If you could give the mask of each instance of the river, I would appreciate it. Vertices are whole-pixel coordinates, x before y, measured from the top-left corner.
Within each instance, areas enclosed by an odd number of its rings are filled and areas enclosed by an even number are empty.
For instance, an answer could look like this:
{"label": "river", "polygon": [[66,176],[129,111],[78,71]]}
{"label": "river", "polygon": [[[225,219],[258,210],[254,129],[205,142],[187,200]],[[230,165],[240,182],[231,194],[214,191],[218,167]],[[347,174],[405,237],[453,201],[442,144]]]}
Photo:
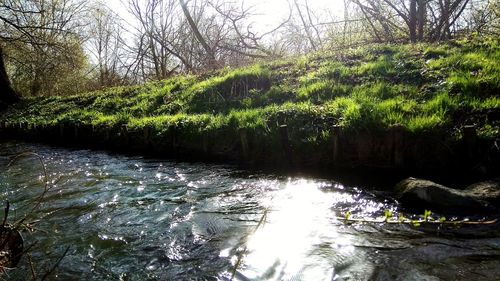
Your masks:
{"label": "river", "polygon": [[[390,198],[388,193],[361,186],[354,186],[331,179],[280,176],[243,171],[231,166],[185,162],[120,155],[99,151],[65,149],[36,144],[4,141],[0,143],[0,188],[2,202],[10,201],[9,223],[25,217],[27,222],[34,222],[32,231],[23,230],[25,248],[29,248],[17,268],[7,270],[1,278],[9,280],[31,280],[31,265],[39,278],[57,264],[48,280],[315,280],[500,280],[500,237],[462,237],[423,227],[377,223],[346,224],[341,218],[348,210],[352,216],[371,218],[382,216],[387,209],[396,214],[402,211],[398,203]],[[44,189],[45,178],[50,188],[40,201],[39,207],[32,211]],[[38,155],[27,154],[15,157],[27,151]],[[37,157],[44,161],[45,170]],[[57,263],[67,249],[63,259]]]}

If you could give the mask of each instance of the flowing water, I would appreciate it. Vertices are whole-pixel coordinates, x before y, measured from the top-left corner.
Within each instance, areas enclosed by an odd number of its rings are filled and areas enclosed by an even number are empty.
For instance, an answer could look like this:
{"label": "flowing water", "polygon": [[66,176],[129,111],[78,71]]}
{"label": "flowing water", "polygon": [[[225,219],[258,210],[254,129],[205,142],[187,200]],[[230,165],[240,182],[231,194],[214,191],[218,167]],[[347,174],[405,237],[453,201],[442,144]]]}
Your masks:
{"label": "flowing water", "polygon": [[[469,238],[446,235],[439,231],[410,226],[366,223],[346,224],[338,217],[350,210],[352,216],[372,218],[383,215],[385,210],[400,211],[398,204],[384,193],[357,186],[346,185],[330,179],[271,176],[246,172],[227,166],[145,159],[141,157],[117,155],[97,151],[64,149],[34,144],[3,142],[0,146],[0,200],[10,202],[9,223],[25,217],[33,230],[23,230],[25,248],[29,248],[17,268],[8,270],[0,278],[11,280],[26,280],[32,278],[31,267],[39,279],[57,265],[48,279],[61,280],[348,280],[500,280],[500,237]],[[24,152],[35,152],[44,161],[45,170],[36,156]],[[45,178],[50,189],[43,195]]]}

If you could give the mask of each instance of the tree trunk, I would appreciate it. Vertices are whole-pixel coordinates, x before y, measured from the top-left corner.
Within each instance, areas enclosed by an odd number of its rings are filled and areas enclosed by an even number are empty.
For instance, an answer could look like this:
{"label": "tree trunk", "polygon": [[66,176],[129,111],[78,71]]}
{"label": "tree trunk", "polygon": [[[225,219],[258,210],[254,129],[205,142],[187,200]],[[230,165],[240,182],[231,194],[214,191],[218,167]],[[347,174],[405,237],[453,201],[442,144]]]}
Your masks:
{"label": "tree trunk", "polygon": [[12,88],[7,73],[3,57],[3,50],[1,46],[0,47],[0,107],[1,109],[3,103],[3,105],[8,105],[13,103],[19,100],[19,96],[17,94]]}
{"label": "tree trunk", "polygon": [[305,20],[298,4],[297,0],[294,1],[294,2],[298,12],[300,18],[303,25],[304,30],[306,33],[308,39],[313,50],[313,51],[317,51],[317,47],[313,38],[312,39],[312,35],[310,33],[309,28]]}
{"label": "tree trunk", "polygon": [[410,41],[412,42],[416,42],[417,40],[417,0],[410,0],[409,20],[409,29]]}
{"label": "tree trunk", "polygon": [[441,32],[440,38],[437,39],[440,40],[445,40],[449,38],[450,32],[450,0],[444,0],[444,7],[442,13],[442,17],[444,22],[443,29]]}
{"label": "tree trunk", "polygon": [[211,68],[216,68],[217,64],[217,63],[214,52],[207,43],[206,41],[201,34],[189,11],[189,10],[184,0],[179,0],[181,7],[186,18],[196,38],[206,52],[209,57],[209,63]]}
{"label": "tree trunk", "polygon": [[419,41],[423,41],[424,37],[424,32],[426,17],[426,0],[418,0],[418,31],[417,29],[418,35],[418,39]]}

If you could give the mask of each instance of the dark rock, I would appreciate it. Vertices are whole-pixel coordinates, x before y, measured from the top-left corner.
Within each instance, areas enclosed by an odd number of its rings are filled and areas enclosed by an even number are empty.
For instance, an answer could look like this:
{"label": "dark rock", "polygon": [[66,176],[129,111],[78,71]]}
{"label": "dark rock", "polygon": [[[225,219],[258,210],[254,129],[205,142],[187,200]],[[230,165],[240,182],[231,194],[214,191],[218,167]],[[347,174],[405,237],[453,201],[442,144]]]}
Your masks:
{"label": "dark rock", "polygon": [[457,190],[426,180],[412,178],[408,178],[398,183],[395,188],[396,198],[408,207],[416,209],[420,211],[427,209],[444,213],[476,214],[478,212],[483,212],[491,210],[490,204],[480,196],[483,189],[477,188],[469,190]]}
{"label": "dark rock", "polygon": [[0,224],[0,268],[12,268],[16,267],[20,260],[23,253],[23,240],[21,235],[18,230],[6,225],[2,227]]}
{"label": "dark rock", "polygon": [[491,180],[477,183],[468,186],[464,191],[464,193],[473,198],[477,200],[484,201],[496,207],[500,205],[500,179]]}

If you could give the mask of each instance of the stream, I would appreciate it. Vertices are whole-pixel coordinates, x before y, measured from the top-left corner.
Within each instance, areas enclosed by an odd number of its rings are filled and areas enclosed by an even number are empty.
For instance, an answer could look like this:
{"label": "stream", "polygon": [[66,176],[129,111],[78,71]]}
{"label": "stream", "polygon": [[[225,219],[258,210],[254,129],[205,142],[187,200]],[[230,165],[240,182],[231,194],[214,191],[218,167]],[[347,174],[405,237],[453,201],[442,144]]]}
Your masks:
{"label": "stream", "polygon": [[[239,170],[234,166],[184,162],[113,154],[107,152],[58,148],[38,144],[2,141],[0,145],[0,197],[2,203],[10,201],[9,224],[24,218],[33,231],[23,230],[24,248],[29,248],[17,268],[7,270],[0,278],[8,280],[32,280],[31,266],[39,278],[57,265],[47,280],[314,280],[500,280],[500,237],[469,237],[444,233],[437,229],[407,225],[376,223],[361,223],[347,224],[341,219],[348,210],[353,217],[373,218],[383,216],[386,209],[396,214],[402,211],[401,206],[386,193],[368,186],[353,186],[333,179],[279,176]],[[49,189],[44,193],[45,180]]]}

